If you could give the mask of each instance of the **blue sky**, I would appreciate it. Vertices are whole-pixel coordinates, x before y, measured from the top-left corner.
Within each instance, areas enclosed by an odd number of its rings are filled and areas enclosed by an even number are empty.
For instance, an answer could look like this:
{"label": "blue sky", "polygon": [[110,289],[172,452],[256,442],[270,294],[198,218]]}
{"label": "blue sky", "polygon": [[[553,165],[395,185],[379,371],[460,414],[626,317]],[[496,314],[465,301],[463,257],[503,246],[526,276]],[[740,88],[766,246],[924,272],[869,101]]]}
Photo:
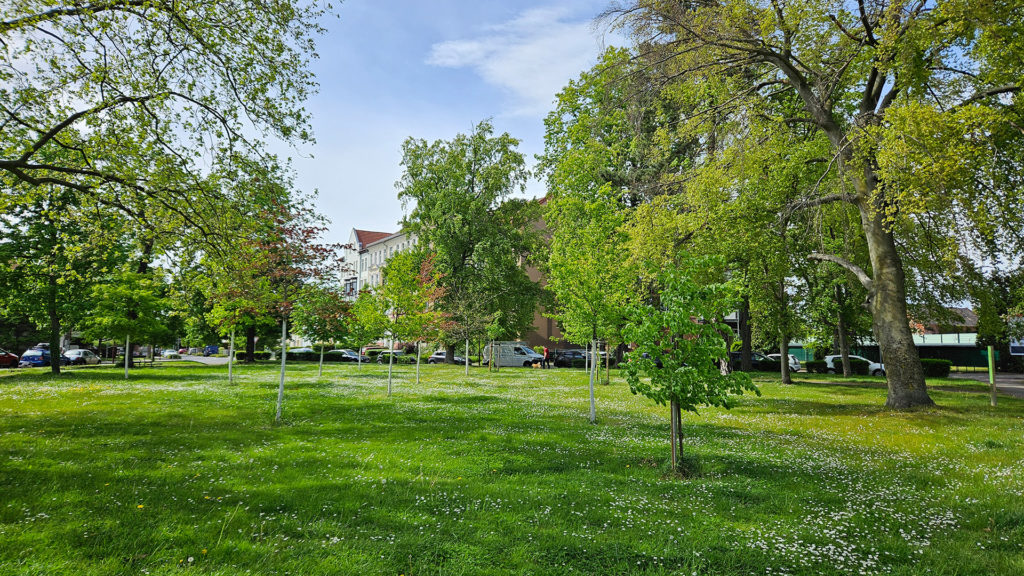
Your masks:
{"label": "blue sky", "polygon": [[[329,240],[345,242],[352,227],[385,231],[397,230],[403,211],[393,183],[400,178],[400,147],[405,138],[447,139],[490,117],[497,132],[508,132],[523,141],[520,149],[533,163],[533,155],[543,151],[543,120],[560,88],[594,64],[603,46],[622,43],[620,38],[594,25],[594,17],[609,5],[604,1],[563,0],[498,2],[462,0],[348,0],[336,8],[339,17],[324,21],[328,31],[318,44],[319,60],[312,62],[321,90],[309,103],[317,144],[278,152],[292,157],[297,186],[304,191],[319,190],[318,209],[333,221]],[[543,185],[531,181],[527,196],[543,196]]]}

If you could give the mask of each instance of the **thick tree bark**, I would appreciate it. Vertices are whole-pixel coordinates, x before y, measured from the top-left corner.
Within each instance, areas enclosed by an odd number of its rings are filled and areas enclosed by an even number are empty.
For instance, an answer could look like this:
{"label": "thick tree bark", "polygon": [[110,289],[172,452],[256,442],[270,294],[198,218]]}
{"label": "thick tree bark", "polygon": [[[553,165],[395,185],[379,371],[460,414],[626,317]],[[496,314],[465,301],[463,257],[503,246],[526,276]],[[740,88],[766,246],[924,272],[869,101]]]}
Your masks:
{"label": "thick tree bark", "polygon": [[[928,394],[920,358],[910,328],[906,304],[905,272],[892,234],[886,227],[884,213],[877,207],[869,205],[865,200],[858,204],[865,233],[873,273],[870,305],[873,322],[873,329],[886,369],[888,388],[887,407],[897,409],[935,405]],[[874,174],[868,173],[869,191],[874,191],[877,186]],[[862,193],[861,198],[870,197]]]}
{"label": "thick tree bark", "polygon": [[445,358],[445,363],[450,364],[455,364],[455,347],[454,342],[450,344],[445,344],[445,349],[446,353]]}
{"label": "thick tree bark", "polygon": [[741,341],[740,358],[740,369],[745,372],[752,372],[752,332],[750,324],[750,305],[749,296],[744,295],[739,313],[738,321]]}
{"label": "thick tree bark", "polygon": [[255,326],[246,326],[246,346],[245,363],[251,364],[255,362],[255,350],[256,330]]}

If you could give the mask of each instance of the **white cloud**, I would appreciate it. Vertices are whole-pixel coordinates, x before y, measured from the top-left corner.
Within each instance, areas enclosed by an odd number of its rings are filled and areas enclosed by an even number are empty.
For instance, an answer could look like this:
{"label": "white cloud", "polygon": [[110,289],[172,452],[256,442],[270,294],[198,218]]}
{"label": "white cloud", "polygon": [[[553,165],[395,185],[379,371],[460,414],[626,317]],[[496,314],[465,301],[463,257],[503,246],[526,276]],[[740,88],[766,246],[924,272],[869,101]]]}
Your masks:
{"label": "white cloud", "polygon": [[594,64],[603,44],[603,39],[590,20],[570,20],[567,10],[554,8],[529,9],[507,23],[488,27],[475,37],[446,41],[433,45],[426,64],[441,67],[471,69],[485,81],[506,91],[511,97],[512,115],[531,116],[543,115],[552,108],[555,96],[569,81]]}

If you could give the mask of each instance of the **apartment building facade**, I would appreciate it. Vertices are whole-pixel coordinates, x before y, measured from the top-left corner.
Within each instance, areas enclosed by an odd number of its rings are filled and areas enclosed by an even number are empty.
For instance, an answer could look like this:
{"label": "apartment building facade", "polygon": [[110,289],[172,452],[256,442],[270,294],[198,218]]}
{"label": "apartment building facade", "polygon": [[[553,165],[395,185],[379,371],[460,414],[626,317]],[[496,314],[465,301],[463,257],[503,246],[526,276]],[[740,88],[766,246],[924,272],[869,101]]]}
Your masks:
{"label": "apartment building facade", "polygon": [[381,273],[388,259],[395,254],[411,250],[416,246],[417,236],[400,232],[394,233],[353,229],[350,235],[349,244],[350,248],[344,253],[344,261],[351,271],[350,275],[343,280],[345,294],[347,298],[354,299],[362,289],[372,289],[381,284]]}

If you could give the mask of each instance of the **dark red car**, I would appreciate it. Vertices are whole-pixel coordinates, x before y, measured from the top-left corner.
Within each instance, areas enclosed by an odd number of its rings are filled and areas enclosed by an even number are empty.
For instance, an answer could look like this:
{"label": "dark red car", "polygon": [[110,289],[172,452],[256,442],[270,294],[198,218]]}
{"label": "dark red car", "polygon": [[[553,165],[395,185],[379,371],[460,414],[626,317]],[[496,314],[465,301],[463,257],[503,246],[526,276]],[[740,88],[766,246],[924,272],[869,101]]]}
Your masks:
{"label": "dark red car", "polygon": [[6,351],[7,350],[0,349],[0,367],[12,368],[16,368],[19,366],[20,358],[16,355]]}

